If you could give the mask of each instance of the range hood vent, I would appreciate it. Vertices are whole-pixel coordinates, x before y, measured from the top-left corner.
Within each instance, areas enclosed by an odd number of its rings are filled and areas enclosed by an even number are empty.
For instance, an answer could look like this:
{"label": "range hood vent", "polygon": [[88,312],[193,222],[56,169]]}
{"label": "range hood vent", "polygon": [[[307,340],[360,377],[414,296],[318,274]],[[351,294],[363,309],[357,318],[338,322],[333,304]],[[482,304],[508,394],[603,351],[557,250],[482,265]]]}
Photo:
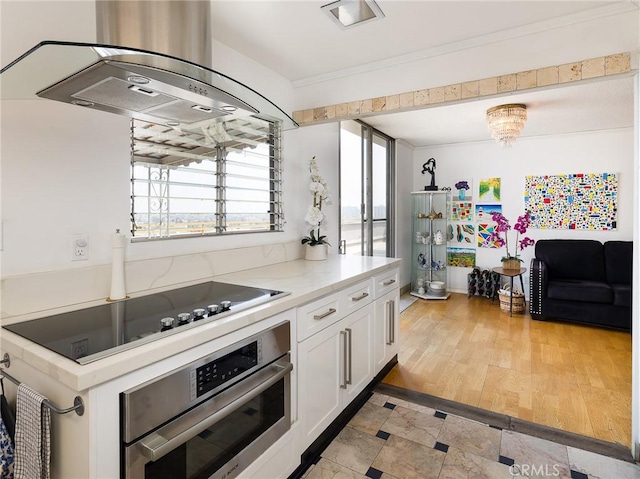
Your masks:
{"label": "range hood vent", "polygon": [[182,59],[212,69],[211,0],[96,0],[96,26],[98,43],[147,50]]}
{"label": "range hood vent", "polygon": [[175,126],[196,127],[247,116],[280,122],[282,129],[290,129],[298,126],[290,117],[268,99],[245,85],[211,69],[211,51],[209,1],[100,1],[96,2],[98,37],[103,43],[42,42],[0,71],[1,99],[27,99],[44,98],[131,117],[150,122]]}

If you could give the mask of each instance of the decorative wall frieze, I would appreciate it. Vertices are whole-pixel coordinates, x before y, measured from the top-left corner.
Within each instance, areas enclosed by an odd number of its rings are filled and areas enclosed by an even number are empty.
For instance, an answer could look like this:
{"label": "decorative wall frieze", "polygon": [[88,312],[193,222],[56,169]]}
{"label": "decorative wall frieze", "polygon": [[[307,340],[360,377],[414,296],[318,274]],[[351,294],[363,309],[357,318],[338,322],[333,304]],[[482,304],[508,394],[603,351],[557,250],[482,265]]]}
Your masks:
{"label": "decorative wall frieze", "polygon": [[293,118],[300,126],[304,126],[338,120],[361,118],[383,112],[400,112],[427,108],[432,105],[467,100],[511,92],[529,90],[552,85],[583,81],[606,76],[631,72],[631,54],[626,52],[559,65],[497,76],[478,80],[378,97],[296,111],[293,114]]}

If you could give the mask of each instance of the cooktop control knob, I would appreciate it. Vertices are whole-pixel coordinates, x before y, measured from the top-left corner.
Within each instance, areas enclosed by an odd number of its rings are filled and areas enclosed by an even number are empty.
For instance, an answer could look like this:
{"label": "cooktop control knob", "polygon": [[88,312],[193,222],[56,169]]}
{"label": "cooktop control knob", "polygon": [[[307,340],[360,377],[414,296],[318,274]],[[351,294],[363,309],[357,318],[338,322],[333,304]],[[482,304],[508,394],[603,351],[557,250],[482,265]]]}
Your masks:
{"label": "cooktop control knob", "polygon": [[165,317],[160,320],[161,324],[161,331],[165,331],[173,328],[174,318],[170,317]]}
{"label": "cooktop control knob", "polygon": [[221,301],[222,311],[226,311],[230,309],[231,303],[231,301]]}
{"label": "cooktop control knob", "polygon": [[194,321],[200,320],[204,318],[205,314],[205,309],[199,308],[193,310]]}
{"label": "cooktop control knob", "polygon": [[189,313],[180,313],[176,316],[178,316],[178,326],[184,325],[190,322],[191,318],[191,314]]}
{"label": "cooktop control knob", "polygon": [[212,304],[207,306],[208,313],[210,316],[218,313],[218,308],[219,308],[217,304]]}

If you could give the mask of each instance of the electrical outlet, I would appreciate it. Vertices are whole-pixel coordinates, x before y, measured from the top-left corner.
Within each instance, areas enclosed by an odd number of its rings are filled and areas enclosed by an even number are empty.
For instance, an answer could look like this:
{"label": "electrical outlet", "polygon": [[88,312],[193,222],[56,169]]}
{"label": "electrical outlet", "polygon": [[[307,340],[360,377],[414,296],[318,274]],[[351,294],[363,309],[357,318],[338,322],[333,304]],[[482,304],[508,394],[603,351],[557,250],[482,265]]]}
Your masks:
{"label": "electrical outlet", "polygon": [[89,244],[87,235],[77,234],[72,237],[72,261],[81,261],[88,260]]}
{"label": "electrical outlet", "polygon": [[71,355],[73,359],[78,359],[84,357],[88,355],[88,338],[86,338],[81,340],[77,341],[71,343],[71,349],[72,347]]}

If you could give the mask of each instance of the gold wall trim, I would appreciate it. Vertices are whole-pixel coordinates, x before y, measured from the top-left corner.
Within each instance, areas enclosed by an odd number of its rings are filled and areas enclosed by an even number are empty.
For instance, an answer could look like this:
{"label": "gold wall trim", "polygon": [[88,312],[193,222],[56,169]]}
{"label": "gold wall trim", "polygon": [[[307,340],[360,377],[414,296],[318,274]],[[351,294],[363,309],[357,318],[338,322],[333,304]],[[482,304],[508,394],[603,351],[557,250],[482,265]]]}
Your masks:
{"label": "gold wall trim", "polygon": [[416,110],[429,107],[433,105],[459,101],[517,91],[521,91],[558,84],[563,84],[623,73],[631,72],[631,54],[626,52],[559,65],[449,85],[373,98],[366,99],[302,110],[294,111],[293,118],[300,126],[322,123],[330,121],[360,118],[383,112],[395,112]]}

